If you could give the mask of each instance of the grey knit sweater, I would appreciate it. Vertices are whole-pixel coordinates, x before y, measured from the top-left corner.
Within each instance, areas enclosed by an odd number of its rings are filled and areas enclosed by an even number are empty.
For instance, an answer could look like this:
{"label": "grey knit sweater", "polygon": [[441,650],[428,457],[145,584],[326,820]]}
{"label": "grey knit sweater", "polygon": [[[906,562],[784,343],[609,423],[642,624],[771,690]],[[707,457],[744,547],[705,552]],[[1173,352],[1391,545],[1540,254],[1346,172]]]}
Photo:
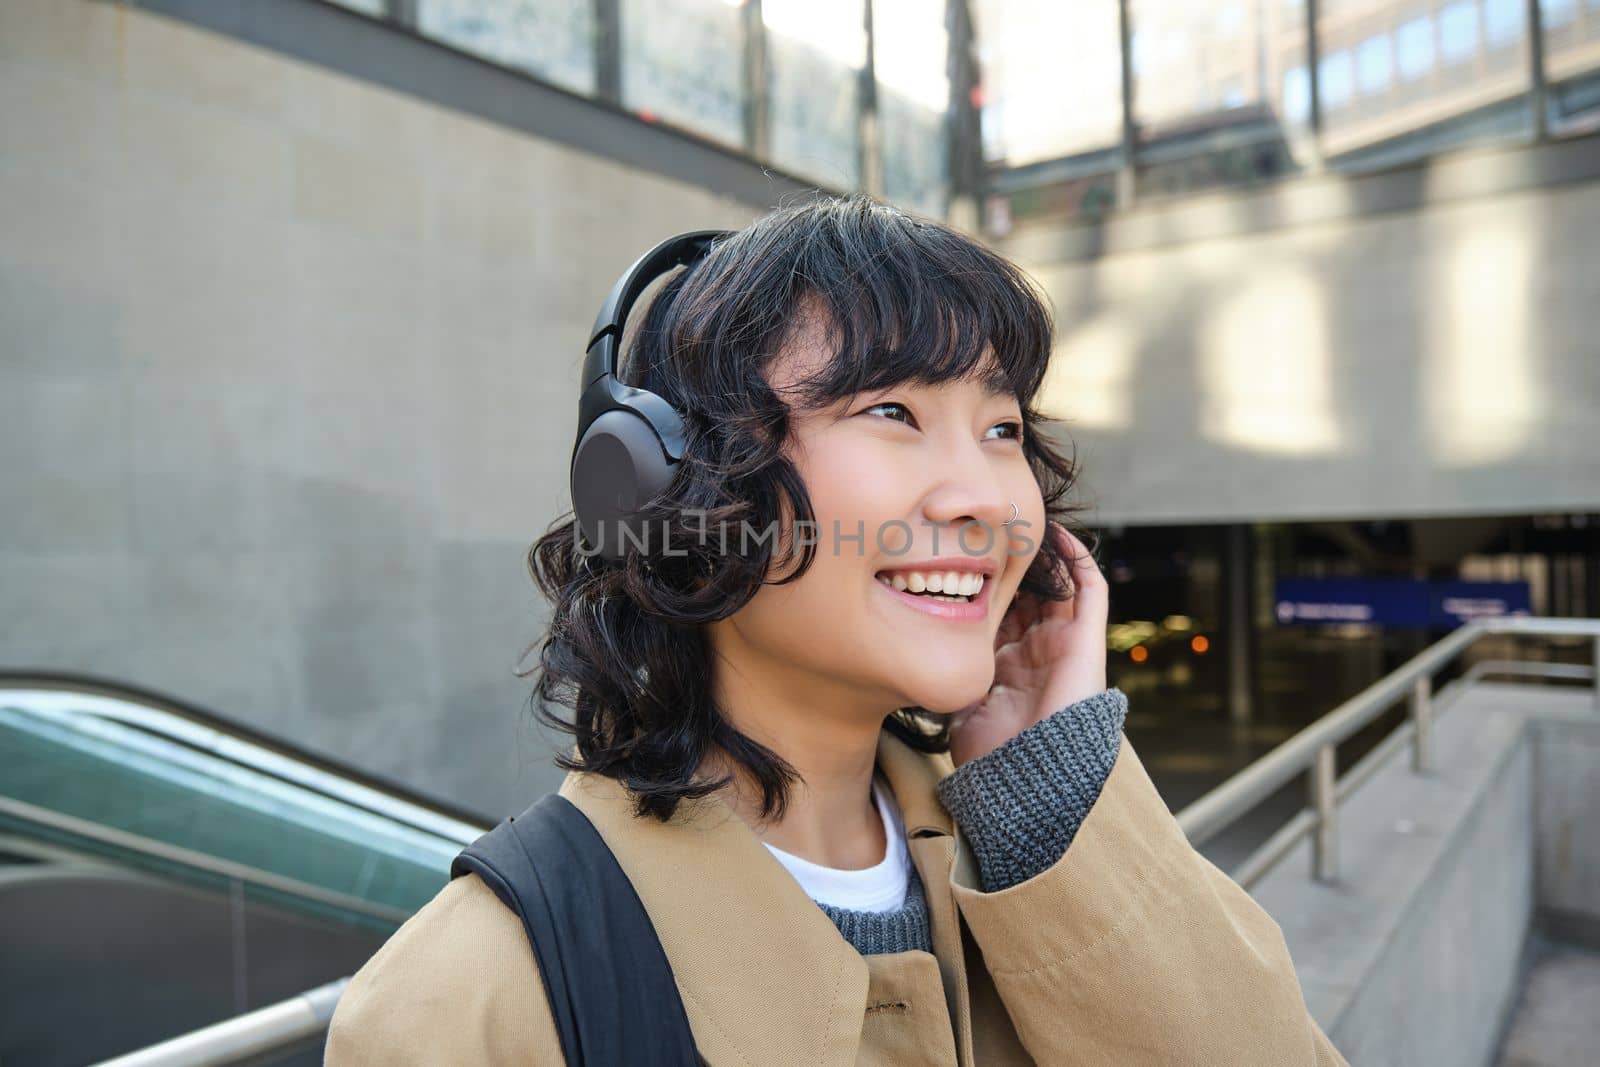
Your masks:
{"label": "grey knit sweater", "polygon": [[[987,754],[963,765],[936,785],[938,798],[972,847],[984,892],[997,892],[1044,872],[1063,855],[1098,797],[1117,755],[1128,705],[1125,693],[1115,686],[1060,709]],[[931,952],[931,936],[925,890],[913,865],[905,903],[897,911],[869,913],[818,903],[848,941],[864,955],[920,949]]]}

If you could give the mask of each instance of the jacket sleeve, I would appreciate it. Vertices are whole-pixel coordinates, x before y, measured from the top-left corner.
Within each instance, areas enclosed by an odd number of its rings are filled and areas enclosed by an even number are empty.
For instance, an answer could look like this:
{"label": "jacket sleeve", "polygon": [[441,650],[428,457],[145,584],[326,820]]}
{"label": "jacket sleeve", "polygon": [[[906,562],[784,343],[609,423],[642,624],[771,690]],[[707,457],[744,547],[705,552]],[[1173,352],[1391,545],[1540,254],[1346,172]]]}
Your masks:
{"label": "jacket sleeve", "polygon": [[[1046,867],[1040,859],[1022,867],[1037,873],[1015,882],[1002,875],[995,844],[972,841],[957,812],[957,860],[952,876],[954,896],[1020,1038],[1036,1062],[1065,1065],[1212,1064],[1270,1067],[1349,1067],[1308,1012],[1281,929],[1253,898],[1190,846],[1119,726],[1115,756],[1103,780],[1067,784],[1053,802],[1036,802],[1031,819],[1071,821],[1072,796],[1093,796],[1085,818],[1054,840],[1068,842]],[[1023,742],[995,764],[1026,750],[1034,760],[1050,760],[1053,747],[1018,736]],[[1030,787],[1075,776],[1059,765],[1028,772]],[[1053,840],[1038,828],[1012,828],[1018,841]],[[1064,734],[1065,727],[1048,719],[1023,732]],[[1107,707],[1093,698],[1049,718]],[[992,838],[992,826],[974,830]]]}
{"label": "jacket sleeve", "polygon": [[561,1065],[565,1062],[535,957],[521,922],[474,873],[452,879],[431,901],[405,922],[354,975],[339,1000],[331,1021],[324,1052],[326,1067],[369,1067],[455,1063],[503,1067],[511,1065]]}

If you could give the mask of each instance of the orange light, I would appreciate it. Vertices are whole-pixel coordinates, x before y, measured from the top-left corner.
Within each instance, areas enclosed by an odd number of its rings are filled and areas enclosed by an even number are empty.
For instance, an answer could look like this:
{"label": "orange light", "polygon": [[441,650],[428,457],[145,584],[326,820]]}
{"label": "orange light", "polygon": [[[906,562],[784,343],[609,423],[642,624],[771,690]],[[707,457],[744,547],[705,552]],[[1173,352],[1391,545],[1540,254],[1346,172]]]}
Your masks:
{"label": "orange light", "polygon": [[1193,652],[1198,655],[1204,655],[1209,649],[1209,640],[1203,635],[1196,635],[1190,640],[1190,645]]}
{"label": "orange light", "polygon": [[1129,655],[1132,661],[1136,663],[1140,663],[1144,662],[1148,659],[1149,653],[1147,649],[1142,645],[1135,645],[1129,651]]}

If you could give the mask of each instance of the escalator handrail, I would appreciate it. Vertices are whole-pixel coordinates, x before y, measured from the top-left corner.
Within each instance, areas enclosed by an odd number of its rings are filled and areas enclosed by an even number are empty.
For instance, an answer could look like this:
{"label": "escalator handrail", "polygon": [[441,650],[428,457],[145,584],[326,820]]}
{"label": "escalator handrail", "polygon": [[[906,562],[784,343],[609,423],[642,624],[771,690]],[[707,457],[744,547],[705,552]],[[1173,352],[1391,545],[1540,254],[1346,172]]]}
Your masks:
{"label": "escalator handrail", "polygon": [[50,829],[151,858],[161,860],[308,901],[368,916],[398,926],[411,916],[411,911],[369,901],[271,872],[43,808],[13,798],[0,796],[0,814],[28,825]]}
{"label": "escalator handrail", "polygon": [[228,761],[455,843],[469,844],[493,824],[494,820],[414,800],[401,788],[293,748],[221,718],[143,691],[100,681],[65,676],[0,672],[0,704],[7,703],[7,695],[51,694],[73,710],[117,722]]}

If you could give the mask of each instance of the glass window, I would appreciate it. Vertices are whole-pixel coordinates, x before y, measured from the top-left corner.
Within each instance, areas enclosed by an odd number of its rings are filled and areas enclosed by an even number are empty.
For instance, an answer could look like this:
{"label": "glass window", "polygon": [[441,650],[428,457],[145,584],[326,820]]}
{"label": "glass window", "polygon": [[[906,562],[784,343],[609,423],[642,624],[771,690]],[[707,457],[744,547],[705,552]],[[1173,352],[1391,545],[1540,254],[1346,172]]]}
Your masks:
{"label": "glass window", "polygon": [[1263,40],[1264,71],[1267,85],[1275,88],[1278,96],[1267,101],[1277,116],[1287,139],[1303,139],[1310,116],[1310,106],[1305,13],[1304,0],[1292,0],[1282,4],[1266,6]]}
{"label": "glass window", "polygon": [[1310,92],[1308,72],[1304,66],[1298,66],[1285,73],[1282,94],[1284,115],[1287,120],[1296,124],[1303,124],[1309,120],[1310,112]]}
{"label": "glass window", "polygon": [[1016,165],[1115,149],[1121,142],[1121,50],[1116,0],[978,0],[975,16],[980,68],[983,72],[983,136],[986,158]]}
{"label": "glass window", "polygon": [[935,217],[944,215],[947,180],[946,115],[949,109],[950,87],[947,71],[948,39],[944,18],[944,5],[923,0],[874,0],[874,58],[885,198]]}
{"label": "glass window", "polygon": [[1353,96],[1354,80],[1354,68],[1351,53],[1346,49],[1322,57],[1319,66],[1319,86],[1323,108],[1329,112],[1335,111],[1349,104]]}
{"label": "glass window", "polygon": [[1404,22],[1396,32],[1398,68],[1402,79],[1412,81],[1426,77],[1435,67],[1434,35],[1431,17],[1424,16]]}
{"label": "glass window", "polygon": [[1309,145],[1303,135],[1308,109],[1304,101],[1284,100],[1288,71],[1305,64],[1304,6],[1264,4],[1254,0],[1231,0],[1201,5],[1189,0],[1129,0],[1130,54],[1133,78],[1133,109],[1137,135],[1137,196],[1144,197],[1179,194],[1213,186],[1245,183],[1296,171]]}
{"label": "glass window", "polygon": [[1520,41],[1524,33],[1525,0],[1485,0],[1483,12],[1485,41],[1490,48],[1502,48]]}
{"label": "glass window", "polygon": [[525,71],[573,91],[592,94],[595,90],[595,27],[591,0],[417,0],[417,24],[419,32],[493,61]]}
{"label": "glass window", "polygon": [[767,32],[769,71],[769,112],[772,160],[787,169],[835,189],[848,190],[860,187],[857,127],[860,74],[865,65],[867,47],[862,0],[763,0],[762,15]]}
{"label": "glass window", "polygon": [[1357,49],[1357,83],[1359,92],[1363,95],[1376,95],[1386,91],[1392,83],[1393,73],[1393,51],[1390,36],[1384,35],[1365,40]]}
{"label": "glass window", "polygon": [[742,9],[723,0],[622,0],[621,88],[623,106],[650,120],[659,119],[736,147],[744,143],[744,41]]}
{"label": "glass window", "polygon": [[1476,54],[1479,16],[1475,0],[1459,0],[1439,12],[1440,53],[1444,63],[1453,64],[1466,61]]}
{"label": "glass window", "polygon": [[[1264,21],[1256,6],[1229,0],[1217,5],[1197,4],[1190,0],[1132,0],[1130,11],[1132,34],[1130,49],[1135,83],[1134,116],[1142,131],[1188,122],[1252,103],[1260,103],[1265,94],[1263,41]],[[1235,103],[1228,102],[1231,88]]]}
{"label": "glass window", "polygon": [[1385,0],[1364,0],[1341,5],[1336,12],[1324,15],[1319,5],[1319,39],[1328,58],[1320,71],[1324,101],[1323,148],[1333,167],[1363,169],[1395,165],[1465,144],[1522,137],[1529,126],[1526,99],[1529,77],[1520,46],[1522,0],[1439,0],[1431,14],[1420,2],[1396,3]]}
{"label": "glass window", "polygon": [[1577,13],[1577,0],[1544,0],[1541,4],[1541,22],[1547,29],[1563,27],[1571,23]]}
{"label": "glass window", "polygon": [[1550,130],[1558,135],[1591,131],[1600,126],[1600,0],[1542,0],[1541,9],[1546,70],[1549,87],[1548,95]]}

